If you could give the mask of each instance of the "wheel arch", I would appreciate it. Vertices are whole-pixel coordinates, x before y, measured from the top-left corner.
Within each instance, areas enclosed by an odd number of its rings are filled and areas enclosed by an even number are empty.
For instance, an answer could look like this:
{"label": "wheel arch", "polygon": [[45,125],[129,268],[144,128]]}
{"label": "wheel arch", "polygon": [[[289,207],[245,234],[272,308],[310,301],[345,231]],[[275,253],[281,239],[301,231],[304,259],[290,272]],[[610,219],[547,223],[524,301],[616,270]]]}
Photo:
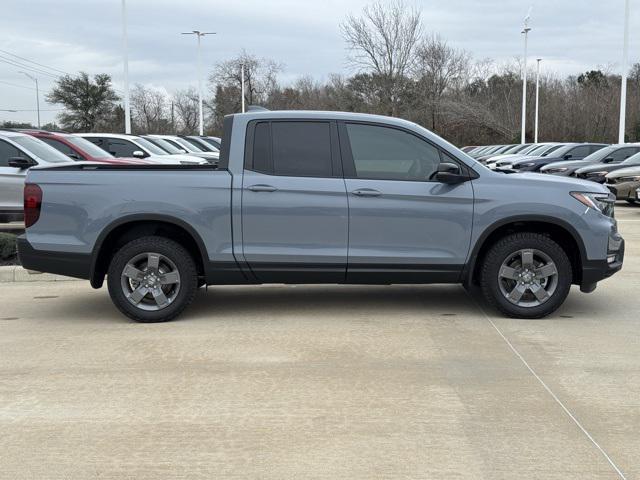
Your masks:
{"label": "wheel arch", "polygon": [[524,232],[531,232],[545,234],[558,243],[565,251],[571,263],[573,272],[572,284],[582,284],[582,269],[583,263],[587,258],[585,246],[580,236],[573,226],[557,218],[540,215],[525,215],[505,218],[491,225],[484,230],[475,243],[463,274],[463,280],[466,285],[479,284],[479,271],[484,257],[491,246],[501,238],[511,233]]}
{"label": "wheel arch", "polygon": [[101,232],[96,241],[92,254],[92,260],[90,274],[90,281],[93,288],[99,288],[103,285],[109,261],[115,250],[133,239],[153,235],[162,236],[176,241],[185,247],[194,259],[200,277],[205,275],[205,263],[207,258],[206,247],[200,235],[187,223],[175,217],[157,214],[133,214],[118,219],[110,224]]}

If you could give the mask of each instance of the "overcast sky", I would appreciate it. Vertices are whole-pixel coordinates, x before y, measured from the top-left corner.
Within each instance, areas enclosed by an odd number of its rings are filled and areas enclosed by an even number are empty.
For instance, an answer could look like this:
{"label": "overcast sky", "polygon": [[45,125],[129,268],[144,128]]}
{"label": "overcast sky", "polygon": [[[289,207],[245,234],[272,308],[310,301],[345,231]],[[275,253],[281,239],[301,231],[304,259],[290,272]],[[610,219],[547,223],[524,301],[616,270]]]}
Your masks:
{"label": "overcast sky", "polygon": [[[283,82],[306,74],[323,81],[329,73],[350,73],[345,61],[346,52],[339,26],[347,14],[360,12],[367,0],[127,0],[128,13],[130,82],[151,85],[171,91],[196,84],[196,39],[192,36],[181,36],[179,32],[197,29],[219,33],[203,40],[203,61],[208,72],[216,62],[232,57],[243,48],[258,56],[271,58],[284,64]],[[405,0],[421,10],[425,29],[439,34],[454,46],[468,50],[476,59],[491,58],[499,62],[511,60],[522,53],[521,23],[531,4],[530,62],[537,57],[544,57],[543,68],[564,74],[605,66],[618,72],[621,61],[624,0]],[[19,72],[20,68],[5,62],[8,52],[61,71],[72,73],[83,70],[92,74],[104,72],[112,75],[116,88],[122,88],[121,0],[3,0],[0,20],[0,62],[0,109],[35,110],[34,83]],[[630,63],[640,60],[640,0],[632,0]],[[54,80],[51,76],[38,75],[42,94],[42,124],[54,120],[58,106],[45,104],[43,98]],[[0,120],[35,121],[35,112],[0,112]]]}

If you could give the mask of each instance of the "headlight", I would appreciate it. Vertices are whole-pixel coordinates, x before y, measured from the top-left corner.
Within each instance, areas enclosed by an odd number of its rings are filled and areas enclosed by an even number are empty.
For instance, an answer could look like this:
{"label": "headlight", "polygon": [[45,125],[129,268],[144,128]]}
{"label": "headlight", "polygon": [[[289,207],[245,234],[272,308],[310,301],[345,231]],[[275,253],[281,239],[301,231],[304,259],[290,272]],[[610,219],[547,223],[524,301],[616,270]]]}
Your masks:
{"label": "headlight", "polygon": [[614,206],[615,202],[615,197],[613,194],[601,193],[575,192],[569,193],[577,200],[589,208],[596,210],[601,213],[608,216],[613,217]]}
{"label": "headlight", "polygon": [[639,182],[640,180],[640,176],[630,176],[628,177],[618,177],[618,183],[625,182]]}
{"label": "headlight", "polygon": [[535,163],[531,162],[529,163],[517,164],[513,166],[520,168],[525,167],[531,167],[535,165]]}
{"label": "headlight", "polygon": [[559,173],[564,172],[568,170],[569,169],[565,167],[561,167],[559,168],[549,168],[544,170],[545,173]]}
{"label": "headlight", "polygon": [[604,171],[597,171],[595,172],[590,172],[585,175],[588,177],[604,176],[606,175],[610,172]]}

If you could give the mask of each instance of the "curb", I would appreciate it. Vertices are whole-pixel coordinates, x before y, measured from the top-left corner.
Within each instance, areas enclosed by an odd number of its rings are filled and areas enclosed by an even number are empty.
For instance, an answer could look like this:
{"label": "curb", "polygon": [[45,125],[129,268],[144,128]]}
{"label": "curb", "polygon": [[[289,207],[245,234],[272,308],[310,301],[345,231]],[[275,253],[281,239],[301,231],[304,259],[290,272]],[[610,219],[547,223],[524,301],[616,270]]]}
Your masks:
{"label": "curb", "polygon": [[81,279],[77,279],[60,275],[38,272],[24,269],[20,266],[0,266],[0,283],[32,282],[48,282],[71,281],[78,281]]}

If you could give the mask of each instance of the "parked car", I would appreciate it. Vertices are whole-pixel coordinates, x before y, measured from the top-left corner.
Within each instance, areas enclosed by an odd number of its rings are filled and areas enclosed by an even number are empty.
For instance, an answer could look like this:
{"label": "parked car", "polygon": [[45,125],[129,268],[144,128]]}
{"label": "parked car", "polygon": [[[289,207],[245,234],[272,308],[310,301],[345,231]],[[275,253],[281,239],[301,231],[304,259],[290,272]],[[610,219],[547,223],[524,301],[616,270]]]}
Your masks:
{"label": "parked car", "polygon": [[617,200],[624,200],[631,204],[635,204],[637,201],[636,191],[640,186],[640,166],[636,166],[617,170],[606,175],[606,187],[615,195]]}
{"label": "parked car", "polygon": [[614,145],[604,148],[585,158],[584,161],[585,165],[575,171],[572,175],[578,178],[603,183],[607,174],[613,171],[639,164],[640,160],[636,154],[640,152],[640,143],[632,144],[620,144]]}
{"label": "parked car", "polygon": [[197,158],[188,155],[170,154],[154,144],[143,138],[138,136],[121,134],[105,133],[84,133],[79,135],[117,158],[126,158],[131,157],[145,159],[158,163],[165,164],[181,164],[186,165],[203,163],[203,161]]}
{"label": "parked car", "polygon": [[624,244],[613,217],[613,197],[603,185],[570,178],[519,175],[506,177],[483,167],[449,143],[416,124],[396,118],[351,113],[264,111],[225,116],[223,148],[219,166],[161,167],[150,165],[125,166],[100,165],[88,170],[80,163],[58,168],[31,169],[25,190],[26,234],[18,239],[19,257],[25,268],[89,279],[95,288],[102,286],[106,276],[111,299],[125,315],[142,322],[167,321],[179,315],[193,299],[199,284],[309,283],[383,284],[404,283],[448,283],[479,284],[486,300],[507,315],[531,319],[550,314],[562,304],[574,282],[586,293],[622,267]]}
{"label": "parked car", "polygon": [[181,135],[180,137],[184,139],[192,144],[196,147],[206,152],[211,152],[219,154],[219,148],[215,147],[208,142],[203,139],[202,137],[194,136]]}
{"label": "parked car", "polygon": [[546,156],[564,145],[563,144],[549,143],[533,144],[530,148],[526,149],[520,154],[516,154],[494,157],[490,159],[486,164],[489,168],[502,171],[510,171],[512,164],[521,160],[536,157]]}
{"label": "parked car", "polygon": [[45,143],[27,134],[6,130],[0,130],[0,222],[4,222],[22,217],[23,209],[23,191],[26,174],[28,169],[36,165],[47,166],[56,164],[72,162],[73,160]]}
{"label": "parked car", "polygon": [[197,147],[185,139],[181,137],[173,135],[163,135],[153,134],[146,137],[161,138],[179,148],[186,150],[188,155],[202,158],[211,163],[217,163],[219,159],[219,153],[205,151],[201,148]]}
{"label": "parked car", "polygon": [[516,153],[507,153],[499,155],[493,155],[489,158],[481,162],[490,168],[496,168],[491,165],[501,160],[510,159],[518,157],[521,158],[525,158],[535,150],[541,148],[544,144],[526,144],[525,148],[521,149]]}
{"label": "parked car", "polygon": [[509,170],[512,172],[537,172],[544,166],[553,163],[566,160],[580,160],[597,151],[607,146],[607,144],[591,143],[571,143],[563,146],[546,156],[533,157],[513,163]]}
{"label": "parked car", "polygon": [[130,158],[117,158],[107,152],[91,142],[81,137],[72,134],[39,130],[21,130],[21,132],[35,137],[46,143],[67,156],[72,160],[79,161],[85,161],[100,162],[118,164],[143,164],[149,162],[142,159]]}
{"label": "parked car", "polygon": [[493,153],[490,153],[485,155],[481,155],[477,157],[476,156],[476,160],[482,163],[482,162],[495,155],[505,154],[509,151],[513,149],[514,147],[518,147],[521,145],[515,146],[517,145],[504,145]]}
{"label": "parked car", "polygon": [[219,150],[221,150],[221,140],[219,137],[209,136],[203,136],[202,139]]}
{"label": "parked car", "polygon": [[476,158],[482,155],[485,155],[496,151],[502,147],[504,145],[489,145],[491,146],[486,146],[481,149],[475,151],[470,154],[473,158]]}

